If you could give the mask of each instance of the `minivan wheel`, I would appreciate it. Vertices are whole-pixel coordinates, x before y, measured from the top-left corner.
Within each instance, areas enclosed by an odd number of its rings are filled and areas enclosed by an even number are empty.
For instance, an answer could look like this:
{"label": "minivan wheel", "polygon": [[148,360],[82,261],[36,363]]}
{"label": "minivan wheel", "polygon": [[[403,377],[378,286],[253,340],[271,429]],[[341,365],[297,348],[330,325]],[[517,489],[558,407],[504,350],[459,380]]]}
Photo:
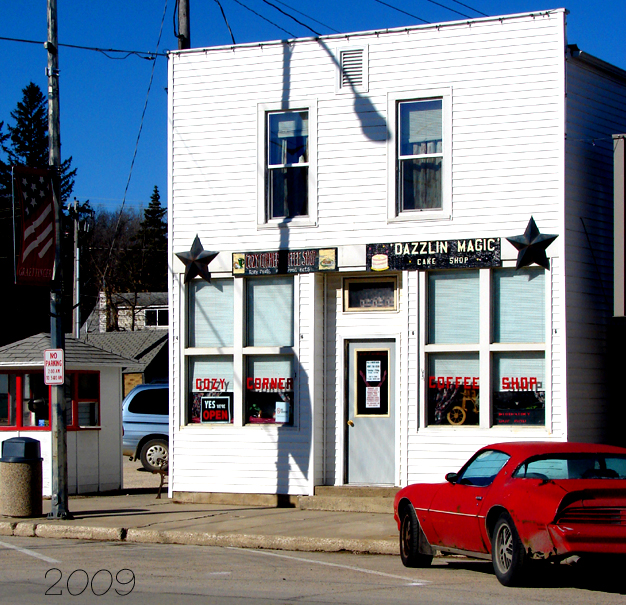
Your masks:
{"label": "minivan wheel", "polygon": [[152,439],[145,443],[141,450],[140,459],[143,466],[147,471],[153,472],[162,469],[166,471],[168,467],[169,457],[168,442],[158,439]]}

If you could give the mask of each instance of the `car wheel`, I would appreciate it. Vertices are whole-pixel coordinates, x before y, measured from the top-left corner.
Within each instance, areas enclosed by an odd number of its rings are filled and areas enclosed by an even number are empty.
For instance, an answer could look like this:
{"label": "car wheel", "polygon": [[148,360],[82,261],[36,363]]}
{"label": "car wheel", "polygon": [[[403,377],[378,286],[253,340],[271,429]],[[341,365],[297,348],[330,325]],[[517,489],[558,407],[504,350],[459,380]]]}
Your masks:
{"label": "car wheel", "polygon": [[432,555],[423,554],[419,552],[419,535],[421,530],[419,524],[416,514],[412,506],[405,508],[401,518],[400,539],[400,552],[402,561],[404,566],[413,568],[422,567],[428,567],[432,561]]}
{"label": "car wheel", "polygon": [[[142,464],[145,469],[151,472],[160,470],[162,467],[165,471],[168,467],[169,457],[168,446],[167,442],[157,439],[153,439],[145,443],[141,450],[140,459]],[[161,468],[161,461],[165,461]]]}
{"label": "car wheel", "polygon": [[497,522],[494,529],[492,541],[492,561],[495,574],[502,585],[511,586],[518,584],[523,576],[526,560],[526,555],[522,544],[510,515],[507,513],[502,513]]}

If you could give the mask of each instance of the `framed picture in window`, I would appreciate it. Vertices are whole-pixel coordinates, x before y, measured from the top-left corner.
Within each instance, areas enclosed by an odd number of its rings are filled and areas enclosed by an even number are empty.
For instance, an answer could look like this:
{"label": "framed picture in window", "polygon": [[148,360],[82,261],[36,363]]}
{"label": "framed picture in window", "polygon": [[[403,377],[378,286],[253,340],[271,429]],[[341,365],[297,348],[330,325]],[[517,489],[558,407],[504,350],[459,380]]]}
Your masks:
{"label": "framed picture in window", "polygon": [[383,311],[397,311],[397,276],[389,276],[391,277],[378,278],[374,279],[368,278],[346,278],[344,281],[344,312]]}

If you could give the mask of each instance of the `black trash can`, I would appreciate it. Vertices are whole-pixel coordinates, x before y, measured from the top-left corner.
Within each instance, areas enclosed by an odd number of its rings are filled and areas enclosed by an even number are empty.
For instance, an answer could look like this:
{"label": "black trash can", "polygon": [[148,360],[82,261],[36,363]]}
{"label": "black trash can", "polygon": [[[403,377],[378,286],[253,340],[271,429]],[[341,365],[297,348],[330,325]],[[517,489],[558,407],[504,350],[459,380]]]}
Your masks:
{"label": "black trash can", "polygon": [[42,515],[42,460],[39,440],[27,437],[17,437],[5,440],[2,444],[2,456],[0,460],[0,514],[13,517],[38,517]]}

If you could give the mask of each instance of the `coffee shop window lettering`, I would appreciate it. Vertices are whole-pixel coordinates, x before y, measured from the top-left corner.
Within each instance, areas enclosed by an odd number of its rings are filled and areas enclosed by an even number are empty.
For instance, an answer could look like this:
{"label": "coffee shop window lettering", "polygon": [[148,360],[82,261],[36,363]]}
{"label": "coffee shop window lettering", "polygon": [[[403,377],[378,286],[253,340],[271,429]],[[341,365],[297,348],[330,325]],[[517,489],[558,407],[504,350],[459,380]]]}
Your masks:
{"label": "coffee shop window lettering", "polygon": [[[50,400],[50,388],[56,388],[45,385],[43,372],[24,373],[20,372],[0,373],[0,428],[38,430],[50,430],[51,423]],[[65,372],[64,392],[66,412],[66,422],[68,430],[99,427],[100,401],[99,372]]]}
{"label": "coffee shop window lettering", "polygon": [[[428,298],[427,309],[428,343],[425,347],[428,372],[426,379],[427,405],[427,424],[433,425],[475,426],[510,425],[543,426],[545,421],[545,270],[535,267],[518,270],[512,268],[443,272],[432,272],[427,276]],[[491,387],[490,402],[490,409],[481,410],[480,399],[481,379]],[[489,309],[490,321],[480,323],[480,307]],[[481,363],[481,354],[490,356],[489,363]]]}

